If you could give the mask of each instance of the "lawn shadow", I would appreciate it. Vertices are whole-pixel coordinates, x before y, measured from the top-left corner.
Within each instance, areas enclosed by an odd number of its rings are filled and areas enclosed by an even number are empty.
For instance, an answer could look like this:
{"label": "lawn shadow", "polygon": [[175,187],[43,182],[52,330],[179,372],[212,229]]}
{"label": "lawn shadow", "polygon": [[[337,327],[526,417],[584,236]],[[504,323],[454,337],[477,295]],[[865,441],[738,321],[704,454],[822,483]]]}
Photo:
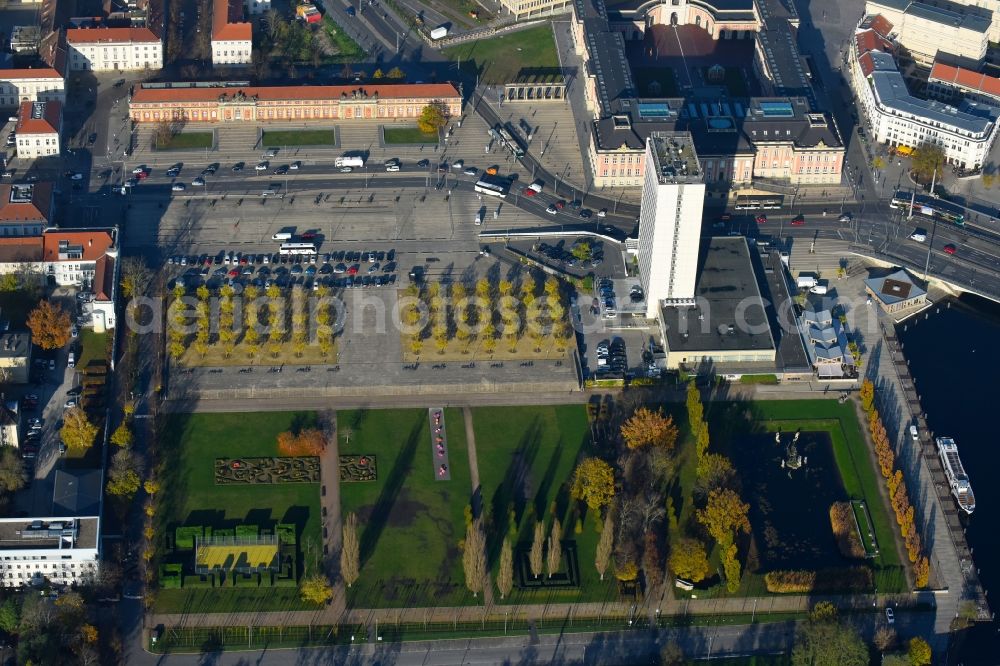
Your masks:
{"label": "lawn shadow", "polygon": [[392,468],[386,478],[385,483],[373,507],[362,534],[360,542],[360,557],[362,565],[370,558],[381,535],[389,519],[392,509],[408,475],[412,470],[412,465],[424,425],[423,420],[419,420],[413,427],[397,457]]}
{"label": "lawn shadow", "polygon": [[[561,437],[550,459],[535,496],[535,514],[540,518],[546,515],[548,507],[544,505],[554,481],[554,478],[560,462],[563,450],[563,443]],[[558,513],[554,515],[562,515]]]}
{"label": "lawn shadow", "polygon": [[290,423],[289,430],[293,433],[298,433],[303,430],[318,427],[317,418],[315,412],[295,412]]}
{"label": "lawn shadow", "polygon": [[[503,540],[513,528],[520,524],[530,492],[530,470],[538,451],[541,435],[541,427],[539,419],[535,417],[524,433],[517,447],[513,452],[502,481],[494,492],[490,502],[495,529],[490,531],[488,549],[490,560],[498,555]],[[513,525],[511,521],[511,511],[513,511]]]}

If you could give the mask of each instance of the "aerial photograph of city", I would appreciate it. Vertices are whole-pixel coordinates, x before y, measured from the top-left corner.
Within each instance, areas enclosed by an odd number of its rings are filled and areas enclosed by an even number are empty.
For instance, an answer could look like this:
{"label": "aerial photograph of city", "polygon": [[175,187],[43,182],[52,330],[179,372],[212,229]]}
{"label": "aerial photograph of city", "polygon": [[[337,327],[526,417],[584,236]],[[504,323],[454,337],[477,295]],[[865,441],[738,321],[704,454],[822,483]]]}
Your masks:
{"label": "aerial photograph of city", "polygon": [[996,466],[989,377],[1000,372],[1000,13],[997,0],[0,0],[0,429],[0,666],[514,665],[1000,666],[1000,627],[988,592],[1000,588],[1000,492],[985,477]]}

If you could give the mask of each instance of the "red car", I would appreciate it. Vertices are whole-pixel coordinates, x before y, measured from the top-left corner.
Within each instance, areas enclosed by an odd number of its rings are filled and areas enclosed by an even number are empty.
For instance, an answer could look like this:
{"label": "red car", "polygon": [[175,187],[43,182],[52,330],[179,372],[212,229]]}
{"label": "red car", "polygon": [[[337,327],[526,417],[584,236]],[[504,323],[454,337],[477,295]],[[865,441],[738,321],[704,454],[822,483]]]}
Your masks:
{"label": "red car", "polygon": [[315,239],[317,235],[315,232],[305,232],[300,235],[301,240],[306,240],[306,241]]}
{"label": "red car", "polygon": [[353,265],[347,268],[347,274],[352,276],[357,274],[358,270],[358,266],[357,265]]}
{"label": "red car", "polygon": [[755,220],[758,225],[767,223],[767,218],[765,214],[760,214],[755,217]]}
{"label": "red car", "polygon": [[147,171],[142,171],[135,174],[135,176],[138,180],[143,180],[147,178],[148,178],[149,174]]}
{"label": "red car", "polygon": [[956,252],[956,246],[952,244],[948,244],[943,247],[943,251],[948,254],[953,256]]}
{"label": "red car", "polygon": [[529,187],[525,187],[522,192],[523,195],[527,197],[532,197],[536,195],[536,191],[532,189]]}
{"label": "red car", "polygon": [[565,201],[561,200],[559,200],[555,202],[555,207],[560,210],[562,210],[565,206]]}
{"label": "red car", "polygon": [[240,270],[238,269],[232,269],[228,272],[228,276],[234,278],[240,275]]}
{"label": "red car", "polygon": [[791,220],[791,226],[801,226],[805,224],[804,216],[800,214]]}

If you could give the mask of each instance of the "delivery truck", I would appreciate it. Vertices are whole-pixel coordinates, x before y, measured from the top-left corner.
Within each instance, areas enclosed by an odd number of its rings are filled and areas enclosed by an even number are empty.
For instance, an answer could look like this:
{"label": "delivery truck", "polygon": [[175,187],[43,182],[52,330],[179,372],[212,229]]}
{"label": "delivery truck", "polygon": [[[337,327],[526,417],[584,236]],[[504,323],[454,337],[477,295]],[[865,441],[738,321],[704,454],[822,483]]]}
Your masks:
{"label": "delivery truck", "polygon": [[816,286],[818,282],[816,278],[812,276],[801,275],[797,277],[797,289],[811,289]]}
{"label": "delivery truck", "polygon": [[364,158],[357,156],[344,156],[335,158],[335,167],[351,167],[358,168],[364,166]]}
{"label": "delivery truck", "polygon": [[448,32],[448,28],[445,26],[440,26],[435,28],[430,31],[430,37],[434,40],[438,40],[443,38],[447,36]]}

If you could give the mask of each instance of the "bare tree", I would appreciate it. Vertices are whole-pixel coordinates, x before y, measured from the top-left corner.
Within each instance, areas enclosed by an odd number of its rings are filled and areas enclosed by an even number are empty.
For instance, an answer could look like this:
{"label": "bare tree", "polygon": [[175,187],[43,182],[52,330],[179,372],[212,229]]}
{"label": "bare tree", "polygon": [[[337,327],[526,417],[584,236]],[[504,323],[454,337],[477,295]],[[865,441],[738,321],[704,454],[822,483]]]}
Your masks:
{"label": "bare tree", "polygon": [[463,552],[463,566],[467,588],[476,596],[482,591],[487,581],[487,571],[485,547],[485,541],[480,520],[476,520],[468,527]]}
{"label": "bare tree", "polygon": [[529,564],[533,577],[537,578],[543,572],[543,558],[545,537],[543,521],[539,521],[535,524],[533,541],[529,555]]}
{"label": "bare tree", "polygon": [[497,586],[503,600],[509,594],[513,585],[513,558],[512,549],[509,538],[505,538],[501,550],[499,569],[497,580]]}
{"label": "bare tree", "polygon": [[614,525],[610,511],[605,519],[600,538],[596,551],[595,560],[595,566],[600,575],[602,581],[609,565],[613,548]]}
{"label": "bare tree", "polygon": [[353,513],[349,513],[344,522],[342,533],[343,537],[342,542],[340,564],[341,562],[341,573],[346,585],[350,588],[360,575],[360,549],[357,531],[357,516]]}
{"label": "bare tree", "polygon": [[561,543],[562,531],[560,522],[558,518],[554,518],[549,539],[549,546],[547,556],[547,561],[548,577],[550,578],[559,570],[561,562]]}

